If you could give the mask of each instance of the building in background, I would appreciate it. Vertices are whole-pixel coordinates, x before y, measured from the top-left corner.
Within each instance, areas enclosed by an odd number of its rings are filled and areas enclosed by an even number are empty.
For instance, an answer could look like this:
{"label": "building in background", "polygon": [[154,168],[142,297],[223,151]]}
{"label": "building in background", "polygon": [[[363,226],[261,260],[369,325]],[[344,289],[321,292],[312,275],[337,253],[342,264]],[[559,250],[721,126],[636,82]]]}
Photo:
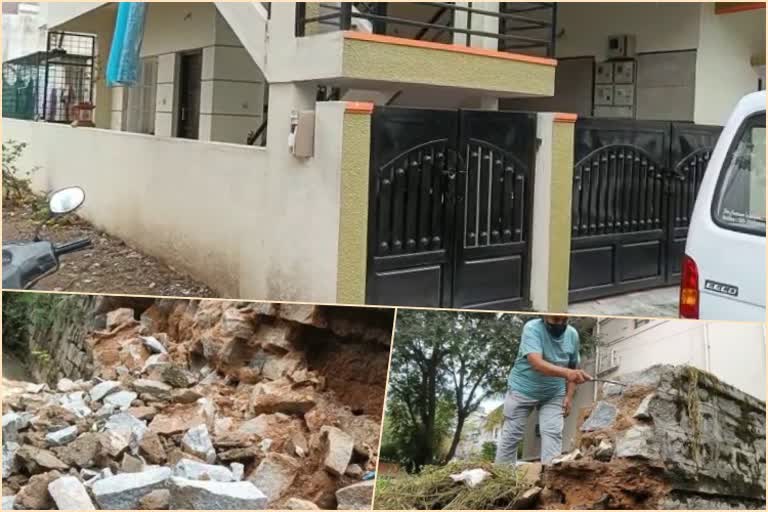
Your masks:
{"label": "building in background", "polygon": [[39,2],[2,2],[2,62],[44,50],[46,45],[46,30],[44,17],[46,9],[41,9]]}

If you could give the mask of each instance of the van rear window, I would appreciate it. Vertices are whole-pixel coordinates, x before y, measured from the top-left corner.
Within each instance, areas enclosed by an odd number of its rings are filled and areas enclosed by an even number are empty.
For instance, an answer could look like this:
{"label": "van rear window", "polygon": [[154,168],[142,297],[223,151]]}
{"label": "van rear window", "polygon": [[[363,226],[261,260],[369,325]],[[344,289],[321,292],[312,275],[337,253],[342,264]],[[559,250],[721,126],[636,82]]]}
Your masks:
{"label": "van rear window", "polygon": [[766,232],[766,138],[765,113],[747,119],[739,130],[726,158],[715,198],[713,213],[715,221],[724,228],[765,236]]}

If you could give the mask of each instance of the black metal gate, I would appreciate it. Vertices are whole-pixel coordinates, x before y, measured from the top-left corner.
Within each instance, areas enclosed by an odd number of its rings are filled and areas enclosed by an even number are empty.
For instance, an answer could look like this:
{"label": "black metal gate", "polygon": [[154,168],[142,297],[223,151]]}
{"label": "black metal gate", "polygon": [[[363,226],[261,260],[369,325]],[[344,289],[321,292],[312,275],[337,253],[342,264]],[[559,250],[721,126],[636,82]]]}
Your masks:
{"label": "black metal gate", "polygon": [[589,119],[577,121],[575,139],[575,159],[572,210],[572,232],[569,300],[574,301],[585,300],[661,286],[675,284],[680,278],[680,264],[695,198],[705,169],[721,128],[685,123]]}
{"label": "black metal gate", "polygon": [[375,109],[373,114],[367,294],[367,304],[379,304],[487,309],[515,309],[528,306],[530,269],[529,244],[533,168],[535,156],[535,115],[509,112],[424,110],[384,107]]}

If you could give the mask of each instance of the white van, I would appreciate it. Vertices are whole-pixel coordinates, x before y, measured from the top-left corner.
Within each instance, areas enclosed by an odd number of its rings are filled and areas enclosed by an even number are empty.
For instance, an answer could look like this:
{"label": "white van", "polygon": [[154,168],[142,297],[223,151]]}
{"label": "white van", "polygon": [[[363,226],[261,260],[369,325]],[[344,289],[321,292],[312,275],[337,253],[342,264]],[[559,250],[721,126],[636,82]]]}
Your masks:
{"label": "white van", "polygon": [[679,311],[681,318],[766,321],[766,146],[766,91],[746,95],[736,107],[724,129],[711,156],[693,211],[682,268]]}

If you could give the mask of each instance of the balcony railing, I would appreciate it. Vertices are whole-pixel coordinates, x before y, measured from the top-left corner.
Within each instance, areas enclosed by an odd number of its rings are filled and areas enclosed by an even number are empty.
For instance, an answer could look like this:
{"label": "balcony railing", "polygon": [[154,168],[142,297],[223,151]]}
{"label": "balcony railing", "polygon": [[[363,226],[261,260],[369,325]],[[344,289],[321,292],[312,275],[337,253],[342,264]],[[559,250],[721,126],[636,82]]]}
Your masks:
{"label": "balcony railing", "polygon": [[[500,3],[498,12],[474,7],[472,3],[461,4],[442,2],[420,2],[398,3],[377,2],[309,3],[296,3],[296,37],[322,32],[357,29],[377,34],[471,46],[474,38],[488,38],[498,40],[498,50],[549,56],[555,56],[556,3]],[[498,20],[498,30],[490,31],[477,28],[477,18],[494,18]],[[464,18],[457,23],[459,17]]]}

